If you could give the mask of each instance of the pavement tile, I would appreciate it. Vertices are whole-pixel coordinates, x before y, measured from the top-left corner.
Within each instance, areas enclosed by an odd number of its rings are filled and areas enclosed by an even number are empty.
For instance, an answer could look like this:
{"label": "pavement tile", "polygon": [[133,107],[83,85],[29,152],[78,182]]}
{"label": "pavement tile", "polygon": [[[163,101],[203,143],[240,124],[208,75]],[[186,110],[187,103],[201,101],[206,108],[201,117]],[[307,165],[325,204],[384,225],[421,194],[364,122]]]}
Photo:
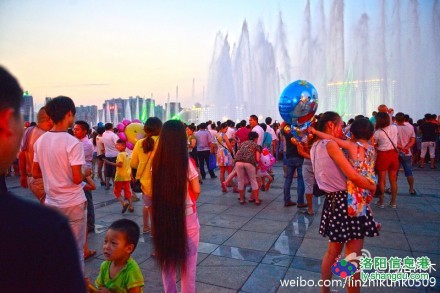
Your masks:
{"label": "pavement tile", "polygon": [[216,249],[217,249],[218,245],[210,243],[202,242],[200,240],[198,248],[198,252],[210,254],[211,253]]}
{"label": "pavement tile", "polygon": [[276,235],[264,233],[257,232],[243,231],[241,230],[236,233],[223,244],[234,247],[244,248],[263,251],[267,251],[274,243],[278,236]]}
{"label": "pavement tile", "polygon": [[436,236],[432,236],[422,235],[424,236],[416,235],[406,235],[407,238],[412,251],[417,252],[424,252],[429,253],[440,254],[440,237]]}
{"label": "pavement tile", "polygon": [[281,254],[294,256],[301,245],[302,241],[303,243],[304,238],[291,235],[292,236],[285,235],[281,235],[276,241],[269,251],[271,253],[277,253]]}
{"label": "pavement tile", "polygon": [[246,292],[275,292],[280,284],[279,280],[286,274],[287,268],[279,266],[275,266],[266,264],[259,264],[256,268],[241,289]]}
{"label": "pavement tile", "polygon": [[241,228],[241,230],[260,232],[272,234],[277,234],[277,235],[283,231],[286,227],[287,223],[286,221],[277,221],[265,219],[262,219],[254,218]]}
{"label": "pavement tile", "polygon": [[240,228],[248,222],[252,217],[250,216],[244,217],[229,215],[223,215],[223,214],[215,217],[209,220],[206,224],[207,225],[216,226],[221,227],[238,229]]}
{"label": "pavement tile", "polygon": [[303,241],[296,254],[296,256],[298,256],[319,259],[323,256],[327,249],[328,245],[328,238],[321,237],[321,239],[307,239],[304,243]]}
{"label": "pavement tile", "polygon": [[197,273],[196,280],[199,282],[236,290],[240,289],[251,274],[257,265],[258,263],[211,255],[200,263],[197,269]]}
{"label": "pavement tile", "polygon": [[200,241],[210,243],[218,244],[222,244],[233,235],[236,231],[235,229],[232,229],[220,227],[206,225],[202,225],[201,227],[200,234]]}
{"label": "pavement tile", "polygon": [[211,253],[214,255],[225,257],[256,262],[260,262],[264,256],[265,252],[254,250],[242,248],[232,247],[224,245],[220,246],[214,251]]}
{"label": "pavement tile", "polygon": [[206,203],[201,206],[197,208],[198,215],[199,214],[218,214],[222,212],[227,209],[228,209],[228,206],[218,205],[213,204],[209,203]]}
{"label": "pavement tile", "polygon": [[306,271],[310,271],[321,274],[321,272],[322,256],[317,256],[314,258],[295,256],[290,266],[290,268],[303,270]]}
{"label": "pavement tile", "polygon": [[270,252],[266,254],[262,261],[262,263],[267,264],[281,266],[286,267],[290,266],[291,263],[293,259],[293,256],[285,255],[277,253],[270,253]]}
{"label": "pavement tile", "polygon": [[379,236],[375,237],[365,237],[365,243],[366,243],[379,247],[380,247],[388,248],[411,251],[408,243],[407,238],[403,232],[402,233],[388,232],[379,232]]}

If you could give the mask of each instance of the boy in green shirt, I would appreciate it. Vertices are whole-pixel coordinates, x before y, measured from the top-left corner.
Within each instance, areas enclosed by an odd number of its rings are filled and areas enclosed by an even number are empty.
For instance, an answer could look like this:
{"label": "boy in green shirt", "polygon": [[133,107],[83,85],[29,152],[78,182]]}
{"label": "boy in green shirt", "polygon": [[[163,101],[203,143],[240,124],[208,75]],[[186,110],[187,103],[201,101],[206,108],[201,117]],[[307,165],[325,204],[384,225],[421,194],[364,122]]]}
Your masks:
{"label": "boy in green shirt", "polygon": [[[101,265],[99,274],[95,282],[99,292],[128,292],[132,293],[143,292],[144,281],[142,273],[137,263],[131,256],[135,249],[140,235],[140,229],[136,223],[127,219],[121,219],[112,223],[108,229],[105,236],[103,249],[106,260]],[[89,292],[93,291],[93,287],[89,286]]]}

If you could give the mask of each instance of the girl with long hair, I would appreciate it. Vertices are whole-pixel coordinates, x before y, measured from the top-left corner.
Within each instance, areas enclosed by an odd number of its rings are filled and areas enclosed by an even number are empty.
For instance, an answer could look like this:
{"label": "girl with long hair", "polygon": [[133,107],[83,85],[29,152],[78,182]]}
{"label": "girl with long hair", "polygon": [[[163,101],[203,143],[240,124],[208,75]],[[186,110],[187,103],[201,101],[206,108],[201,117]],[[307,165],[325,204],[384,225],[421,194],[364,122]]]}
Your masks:
{"label": "girl with long hair", "polygon": [[144,125],[144,130],[146,134],[146,137],[137,141],[133,149],[131,161],[131,168],[137,169],[135,178],[140,180],[144,203],[143,208],[143,228],[142,233],[144,234],[150,232],[151,228],[150,228],[152,208],[152,183],[151,168],[157,145],[157,141],[162,127],[162,121],[156,117],[149,117]]}
{"label": "girl with long hair", "polygon": [[154,235],[153,240],[156,259],[162,270],[162,278],[165,292],[177,292],[176,281],[176,268],[180,268],[181,274],[181,292],[195,292],[195,280],[200,227],[196,210],[196,202],[200,192],[200,187],[196,168],[189,160],[187,146],[187,138],[184,124],[176,120],[169,120],[164,124],[160,134],[157,148],[152,167],[153,205],[153,219]]}

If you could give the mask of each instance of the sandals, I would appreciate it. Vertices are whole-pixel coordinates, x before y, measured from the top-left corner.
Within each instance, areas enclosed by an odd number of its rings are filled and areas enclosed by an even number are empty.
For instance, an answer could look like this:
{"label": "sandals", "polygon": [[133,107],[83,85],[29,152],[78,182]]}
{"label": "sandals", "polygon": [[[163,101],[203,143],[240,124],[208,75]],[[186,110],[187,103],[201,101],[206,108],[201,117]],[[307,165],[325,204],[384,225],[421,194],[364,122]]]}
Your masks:
{"label": "sandals", "polygon": [[228,192],[227,187],[225,182],[222,182],[221,185],[222,192],[227,193]]}
{"label": "sandals", "polygon": [[92,257],[96,255],[96,251],[94,250],[89,250],[88,252],[84,254],[84,260],[90,259]]}
{"label": "sandals", "polygon": [[382,209],[386,206],[382,203],[376,202],[376,205],[380,208]]}
{"label": "sandals", "polygon": [[409,194],[412,195],[416,195],[416,191],[414,190],[411,191],[410,189]]}
{"label": "sandals", "polygon": [[150,232],[151,230],[151,228],[149,227],[144,227],[142,231],[142,234],[146,234]]}
{"label": "sandals", "polygon": [[125,203],[123,206],[121,213],[124,214],[127,210],[129,206],[129,204]]}
{"label": "sandals", "polygon": [[260,201],[255,201],[255,205],[259,206],[261,204],[262,200],[258,200]]}
{"label": "sandals", "polygon": [[130,206],[128,209],[129,212],[132,213],[134,212],[134,207]]}
{"label": "sandals", "polygon": [[243,201],[241,200],[239,201],[241,205],[245,204],[246,202],[244,199]]}
{"label": "sandals", "polygon": [[388,206],[390,208],[397,209],[397,205],[395,204],[393,204],[389,203]]}

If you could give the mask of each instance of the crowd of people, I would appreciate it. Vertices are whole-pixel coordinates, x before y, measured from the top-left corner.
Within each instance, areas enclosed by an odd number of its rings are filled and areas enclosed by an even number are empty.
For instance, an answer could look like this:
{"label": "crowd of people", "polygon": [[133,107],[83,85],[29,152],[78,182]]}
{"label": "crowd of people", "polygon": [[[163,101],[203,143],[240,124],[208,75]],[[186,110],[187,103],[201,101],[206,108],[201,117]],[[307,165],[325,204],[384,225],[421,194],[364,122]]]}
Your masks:
{"label": "crowd of people", "polygon": [[[385,208],[385,193],[391,194],[387,207],[397,209],[397,177],[401,167],[408,181],[408,194],[416,195],[412,166],[424,168],[427,162],[433,170],[438,159],[439,120],[435,114],[427,114],[415,124],[409,116],[400,112],[395,115],[386,105],[380,105],[370,118],[359,115],[345,123],[336,112],[327,112],[317,115],[309,128],[298,137],[285,122],[279,123],[268,116],[262,124],[256,115],[250,115],[248,121],[204,122],[197,125],[170,119],[164,123],[156,117],[148,118],[144,124],[145,138],[138,140],[131,152],[126,147],[126,142],[118,137],[111,122],[91,130],[88,122],[75,120],[75,104],[68,96],[55,97],[39,110],[36,123],[23,130],[21,119],[22,91],[14,76],[0,67],[0,174],[4,176],[17,164],[21,187],[30,189],[42,206],[36,206],[19,199],[2,187],[0,198],[0,232],[11,235],[12,241],[1,242],[0,250],[9,252],[0,263],[0,287],[18,291],[37,288],[51,292],[59,289],[64,292],[119,290],[141,292],[144,282],[142,274],[132,254],[136,248],[140,234],[151,233],[154,245],[153,255],[161,268],[165,292],[177,292],[176,272],[180,270],[182,292],[195,292],[196,265],[200,231],[196,203],[208,172],[211,179],[219,178],[221,189],[225,194],[231,186],[241,205],[248,203],[260,205],[275,176],[272,170],[273,161],[263,159],[266,155],[283,161],[283,179],[284,208],[295,206],[303,213],[312,217],[316,211],[313,206],[313,195],[325,194],[319,233],[330,240],[322,264],[322,280],[331,279],[331,266],[345,246],[347,255],[353,252],[360,256],[364,237],[378,236],[382,225],[374,219],[372,201],[377,196],[376,208]],[[142,212],[143,224],[141,228],[133,221],[122,219],[110,224],[103,243],[104,258],[97,280],[88,280],[83,274],[85,260],[94,256],[96,251],[88,248],[88,235],[95,232],[95,223],[92,191],[96,189],[95,179],[99,180],[101,188],[108,190],[113,186],[113,193],[121,204],[121,213],[134,212],[133,201],[137,200],[132,189],[135,182],[139,181],[143,204]],[[297,201],[292,200],[291,189],[294,178],[297,182]],[[33,277],[29,283],[19,279],[23,272]],[[246,187],[251,192],[246,201]],[[387,175],[390,188],[386,187]],[[29,258],[36,260],[30,265]]]}

